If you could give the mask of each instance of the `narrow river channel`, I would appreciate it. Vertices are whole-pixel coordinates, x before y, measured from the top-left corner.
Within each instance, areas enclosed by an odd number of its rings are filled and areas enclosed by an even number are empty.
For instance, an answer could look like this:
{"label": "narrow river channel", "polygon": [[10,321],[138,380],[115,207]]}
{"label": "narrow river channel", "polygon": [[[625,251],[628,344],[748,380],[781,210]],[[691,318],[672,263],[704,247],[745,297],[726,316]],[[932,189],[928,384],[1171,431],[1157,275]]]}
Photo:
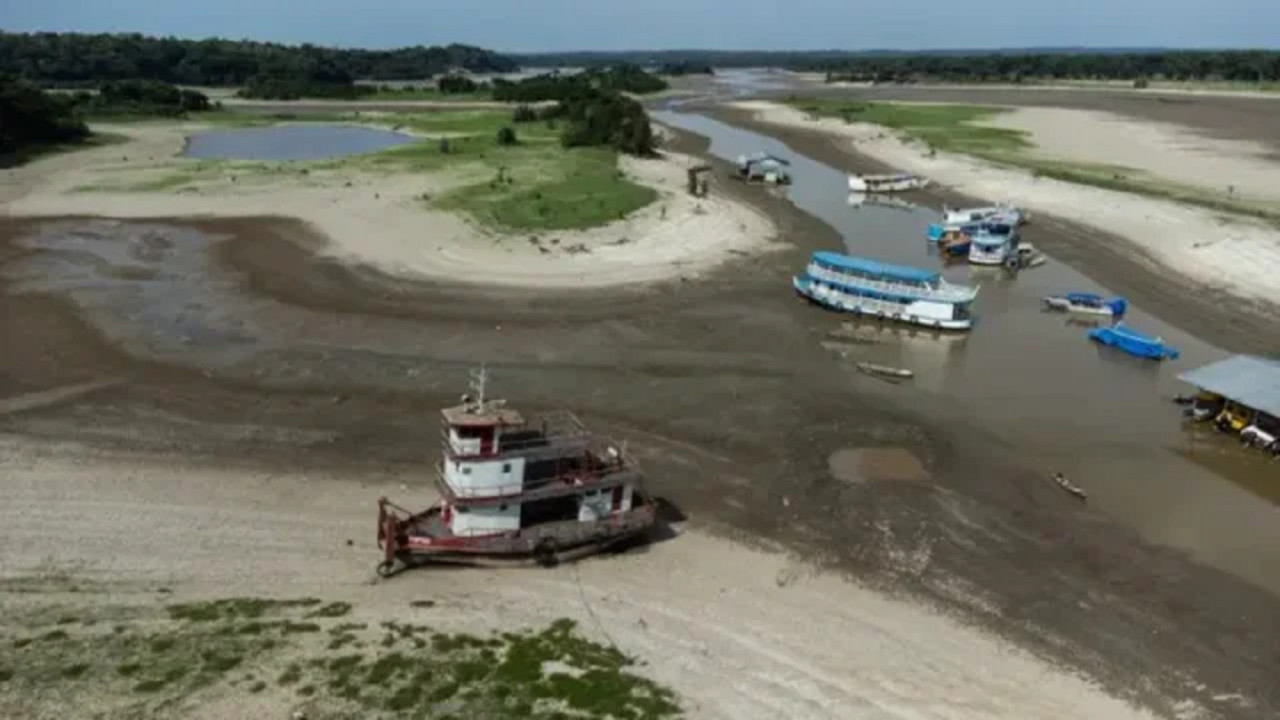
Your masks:
{"label": "narrow river channel", "polygon": [[[1136,359],[1090,342],[1085,328],[1061,315],[1041,311],[1042,296],[1070,290],[1116,293],[1055,260],[1012,276],[1003,269],[944,263],[925,237],[926,226],[941,217],[935,208],[850,205],[845,172],[795,152],[780,141],[673,107],[651,113],[657,122],[708,137],[712,155],[729,160],[762,150],[791,160],[792,186],[783,190],[797,206],[838,230],[848,253],[926,268],[940,268],[949,282],[981,285],[973,332],[960,336],[903,330],[886,334],[890,341],[864,347],[860,359],[910,368],[917,374],[911,385],[868,387],[869,392],[894,394],[898,401],[944,421],[975,424],[1010,442],[1048,474],[1060,470],[1088,490],[1090,504],[1138,530],[1150,540],[1184,549],[1199,559],[1280,593],[1280,466],[1203,426],[1187,427],[1171,398],[1190,389],[1175,379],[1178,373],[1230,354],[1156,319],[1140,307],[1131,307],[1126,322],[1172,342],[1182,353],[1180,360],[1162,364]],[[1024,229],[1024,239],[1035,244],[1035,222]],[[829,314],[832,329],[847,318]]]}

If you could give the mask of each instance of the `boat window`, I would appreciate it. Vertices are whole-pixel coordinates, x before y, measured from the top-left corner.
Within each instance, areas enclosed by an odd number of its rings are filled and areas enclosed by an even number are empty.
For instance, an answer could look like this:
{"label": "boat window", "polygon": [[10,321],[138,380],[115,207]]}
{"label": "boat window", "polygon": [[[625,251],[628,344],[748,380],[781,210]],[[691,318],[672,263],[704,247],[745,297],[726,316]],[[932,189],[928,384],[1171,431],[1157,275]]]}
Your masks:
{"label": "boat window", "polygon": [[499,507],[499,511],[501,512],[505,512],[509,509],[507,504],[501,504]]}
{"label": "boat window", "polygon": [[505,473],[510,473],[511,471],[511,464],[509,463],[504,463],[502,467],[502,472]]}
{"label": "boat window", "polygon": [[467,475],[471,474],[471,468],[469,467],[464,467],[461,472],[465,475]]}

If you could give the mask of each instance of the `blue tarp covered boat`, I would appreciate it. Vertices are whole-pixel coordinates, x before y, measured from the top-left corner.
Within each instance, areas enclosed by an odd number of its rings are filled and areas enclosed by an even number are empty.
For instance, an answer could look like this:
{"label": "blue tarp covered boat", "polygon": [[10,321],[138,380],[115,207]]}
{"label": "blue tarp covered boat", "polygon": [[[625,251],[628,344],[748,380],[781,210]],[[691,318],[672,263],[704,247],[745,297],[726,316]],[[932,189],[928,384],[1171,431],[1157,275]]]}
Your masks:
{"label": "blue tarp covered boat", "polygon": [[1100,343],[1118,348],[1134,356],[1158,360],[1177,359],[1180,354],[1178,350],[1157,337],[1153,337],[1122,325],[1093,329],[1087,334],[1090,339]]}

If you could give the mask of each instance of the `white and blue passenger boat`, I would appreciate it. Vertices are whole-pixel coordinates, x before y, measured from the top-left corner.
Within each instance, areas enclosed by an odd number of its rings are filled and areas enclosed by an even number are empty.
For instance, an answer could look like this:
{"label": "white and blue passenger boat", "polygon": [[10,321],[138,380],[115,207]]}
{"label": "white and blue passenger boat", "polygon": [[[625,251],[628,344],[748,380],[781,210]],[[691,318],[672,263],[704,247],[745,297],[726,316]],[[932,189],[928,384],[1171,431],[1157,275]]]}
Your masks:
{"label": "white and blue passenger boat", "polygon": [[804,273],[793,277],[793,286],[799,294],[818,304],[837,310],[940,329],[967,330],[972,327],[970,307],[978,292],[977,288],[948,284],[938,272],[892,264],[825,251],[814,253]]}
{"label": "white and blue passenger boat", "polygon": [[968,257],[970,263],[981,265],[1004,265],[1016,251],[1019,239],[1018,232],[1012,224],[997,222],[984,222],[972,237]]}

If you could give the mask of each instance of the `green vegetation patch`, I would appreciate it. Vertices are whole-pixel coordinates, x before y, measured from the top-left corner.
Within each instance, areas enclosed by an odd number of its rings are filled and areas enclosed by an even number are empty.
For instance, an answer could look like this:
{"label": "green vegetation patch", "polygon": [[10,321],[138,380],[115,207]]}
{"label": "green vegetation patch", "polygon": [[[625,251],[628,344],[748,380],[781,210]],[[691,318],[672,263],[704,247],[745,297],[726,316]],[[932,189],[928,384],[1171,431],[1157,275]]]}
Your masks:
{"label": "green vegetation patch", "polygon": [[[579,637],[571,620],[559,620],[544,630],[510,633],[488,638],[465,634],[433,633],[429,649],[416,650],[385,649],[375,653],[345,653],[290,667],[278,682],[284,686],[300,685],[298,694],[311,690],[364,716],[531,718],[573,717],[631,719],[676,717],[681,712],[674,693],[630,672],[633,661],[617,650]],[[415,635],[414,631],[391,623],[397,635]]]}
{"label": "green vegetation patch", "polygon": [[259,618],[269,613],[277,613],[284,609],[313,607],[321,604],[321,600],[313,598],[283,600],[241,597],[202,602],[174,604],[167,607],[171,619],[198,622]]}
{"label": "green vegetation patch", "polygon": [[1005,112],[1002,108],[964,105],[877,103],[854,102],[824,99],[791,100],[792,105],[812,115],[841,118],[848,122],[862,122],[880,125],[900,131],[937,149],[984,156],[994,153],[1015,152],[1032,147],[1024,131],[991,127],[975,124]]}
{"label": "green vegetation patch", "polygon": [[[634,661],[616,649],[580,637],[572,620],[559,620],[544,628],[486,636],[439,631],[420,625],[387,621],[376,627],[333,620],[353,610],[347,603],[302,599],[231,598],[171,605],[162,612],[96,608],[59,625],[69,614],[48,613],[5,618],[25,634],[0,645],[0,705],[8,694],[20,694],[24,707],[36,709],[89,705],[107,716],[149,717],[167,712],[180,702],[210,688],[254,695],[271,688],[327,717],[446,719],[450,718],[630,720],[676,718],[681,712],[674,692],[634,673]],[[291,634],[290,628],[306,625],[322,630],[319,636]],[[325,647],[332,639],[356,639],[337,648]],[[363,643],[378,636],[391,639],[389,643]]]}

